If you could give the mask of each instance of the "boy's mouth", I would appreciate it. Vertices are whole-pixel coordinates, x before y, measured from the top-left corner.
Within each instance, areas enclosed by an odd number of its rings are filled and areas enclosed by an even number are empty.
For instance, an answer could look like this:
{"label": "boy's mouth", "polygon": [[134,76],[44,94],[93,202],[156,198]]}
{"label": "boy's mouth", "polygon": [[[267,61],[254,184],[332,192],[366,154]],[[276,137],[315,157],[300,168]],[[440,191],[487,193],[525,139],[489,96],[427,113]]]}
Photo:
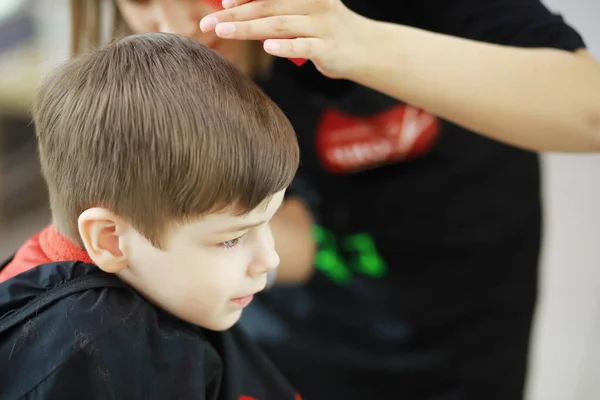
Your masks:
{"label": "boy's mouth", "polygon": [[250,303],[253,299],[254,295],[250,295],[242,297],[231,299],[231,303],[232,302],[242,308],[244,308],[250,304]]}

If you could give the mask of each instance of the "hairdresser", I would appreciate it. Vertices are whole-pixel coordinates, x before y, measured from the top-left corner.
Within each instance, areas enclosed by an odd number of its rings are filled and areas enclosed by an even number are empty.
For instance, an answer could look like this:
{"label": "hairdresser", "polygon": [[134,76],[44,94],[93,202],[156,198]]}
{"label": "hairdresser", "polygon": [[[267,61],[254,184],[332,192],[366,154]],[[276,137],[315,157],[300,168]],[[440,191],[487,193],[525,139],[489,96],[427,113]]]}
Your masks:
{"label": "hairdresser", "polygon": [[[226,10],[203,18],[200,29],[231,40],[265,40],[263,49],[273,56],[311,59],[312,63],[299,68],[283,58],[276,61],[264,88],[291,118],[301,141],[304,195],[318,225],[314,230],[319,243],[314,274],[304,286],[276,287],[260,299],[243,322],[306,399],[522,400],[532,320],[536,300],[541,230],[540,173],[537,151],[591,152],[600,150],[600,66],[589,54],[579,34],[537,0],[385,1],[292,0],[225,1]],[[289,275],[284,257],[279,273]],[[277,237],[278,241],[294,242],[293,237]]]}

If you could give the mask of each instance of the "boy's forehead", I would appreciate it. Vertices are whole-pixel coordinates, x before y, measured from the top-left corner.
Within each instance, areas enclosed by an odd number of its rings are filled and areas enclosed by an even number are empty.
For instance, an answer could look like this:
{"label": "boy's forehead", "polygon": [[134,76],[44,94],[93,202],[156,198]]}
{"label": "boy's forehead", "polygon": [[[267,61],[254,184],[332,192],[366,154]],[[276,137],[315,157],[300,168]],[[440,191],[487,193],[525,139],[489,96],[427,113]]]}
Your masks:
{"label": "boy's forehead", "polygon": [[250,212],[241,215],[235,207],[230,207],[218,212],[207,214],[195,221],[190,224],[198,228],[217,232],[234,230],[238,227],[243,224],[263,223],[269,220],[279,208],[283,201],[285,190],[283,190],[266,199],[257,207]]}
{"label": "boy's forehead", "polygon": [[266,199],[254,210],[250,214],[256,213],[260,213],[269,215],[273,214],[278,210],[282,203],[285,195],[285,190],[281,190],[283,191],[278,192]]}

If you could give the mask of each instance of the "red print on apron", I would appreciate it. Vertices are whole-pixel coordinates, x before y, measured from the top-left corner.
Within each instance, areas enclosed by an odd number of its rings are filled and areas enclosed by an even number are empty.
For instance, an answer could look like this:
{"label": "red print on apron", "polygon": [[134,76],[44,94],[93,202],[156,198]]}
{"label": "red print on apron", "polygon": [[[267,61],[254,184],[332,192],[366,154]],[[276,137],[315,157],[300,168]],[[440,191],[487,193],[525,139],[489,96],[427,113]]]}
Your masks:
{"label": "red print on apron", "polygon": [[431,148],[440,131],[440,122],[436,117],[423,110],[408,105],[400,104],[380,113],[366,117],[359,117],[346,114],[338,110],[332,109],[325,111],[317,128],[316,143],[316,148],[319,158],[326,169],[333,173],[342,174],[373,168],[381,165],[410,160],[423,155]]}

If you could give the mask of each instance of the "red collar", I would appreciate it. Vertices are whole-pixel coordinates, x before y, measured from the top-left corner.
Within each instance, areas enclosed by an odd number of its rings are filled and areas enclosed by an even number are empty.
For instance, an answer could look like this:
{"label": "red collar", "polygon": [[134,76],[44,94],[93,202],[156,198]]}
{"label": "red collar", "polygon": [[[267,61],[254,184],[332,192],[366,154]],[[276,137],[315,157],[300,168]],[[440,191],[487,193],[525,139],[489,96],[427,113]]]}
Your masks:
{"label": "red collar", "polygon": [[40,237],[39,241],[40,247],[43,252],[47,257],[49,262],[68,261],[79,261],[92,264],[94,263],[89,256],[87,252],[59,233],[50,225],[40,232]]}
{"label": "red collar", "polygon": [[94,264],[87,252],[59,233],[50,225],[24,243],[15,254],[13,258],[0,272],[0,283],[28,270],[47,263],[65,261],[79,261],[87,263]]}

